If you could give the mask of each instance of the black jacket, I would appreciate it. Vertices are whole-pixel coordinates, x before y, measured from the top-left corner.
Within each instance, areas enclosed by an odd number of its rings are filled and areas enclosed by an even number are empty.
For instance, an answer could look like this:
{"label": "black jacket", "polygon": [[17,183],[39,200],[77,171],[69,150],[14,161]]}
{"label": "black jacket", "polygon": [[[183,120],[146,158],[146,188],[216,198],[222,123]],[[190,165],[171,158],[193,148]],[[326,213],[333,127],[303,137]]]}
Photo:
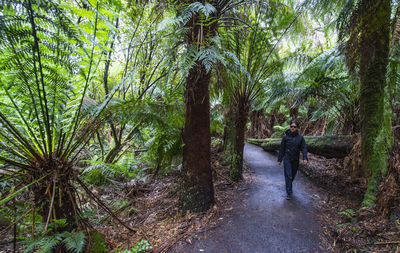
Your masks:
{"label": "black jacket", "polygon": [[307,150],[306,143],[303,136],[296,131],[293,134],[290,130],[286,130],[286,134],[282,139],[280,149],[278,157],[278,162],[282,162],[283,158],[284,158],[288,159],[292,161],[299,160],[299,156],[300,150],[303,154],[303,160],[308,160],[307,155]]}

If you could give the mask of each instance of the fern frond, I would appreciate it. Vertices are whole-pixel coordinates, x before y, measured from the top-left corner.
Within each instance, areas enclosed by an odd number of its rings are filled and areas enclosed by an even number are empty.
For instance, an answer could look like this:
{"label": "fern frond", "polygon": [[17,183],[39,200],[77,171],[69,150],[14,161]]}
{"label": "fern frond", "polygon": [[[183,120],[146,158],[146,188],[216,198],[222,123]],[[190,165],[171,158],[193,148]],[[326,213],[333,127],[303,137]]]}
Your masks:
{"label": "fern frond", "polygon": [[200,50],[198,54],[198,59],[204,66],[208,73],[217,62],[225,62],[223,57],[219,54],[218,50],[213,46],[209,46],[211,47],[204,48],[200,48]]}
{"label": "fern frond", "polygon": [[[204,3],[199,2],[195,2],[191,4],[190,4],[184,12],[183,16],[188,16],[185,18],[189,18],[190,19],[193,14],[197,14],[196,13],[205,15],[205,17],[207,20],[209,16],[217,11],[215,7],[212,4],[208,3],[202,4]],[[185,13],[186,12],[190,13],[190,15]]]}
{"label": "fern frond", "polygon": [[65,239],[64,237],[63,242],[68,250],[73,251],[71,252],[79,253],[83,252],[86,242],[85,238],[86,238],[85,234],[81,232],[74,232],[72,233],[68,233],[68,235],[64,235]]}
{"label": "fern frond", "polygon": [[28,253],[34,251],[34,249],[36,253],[47,253],[51,251],[55,246],[59,244],[61,240],[60,236],[50,236],[46,237],[39,237],[31,241],[27,241],[26,244],[27,246],[23,253]]}

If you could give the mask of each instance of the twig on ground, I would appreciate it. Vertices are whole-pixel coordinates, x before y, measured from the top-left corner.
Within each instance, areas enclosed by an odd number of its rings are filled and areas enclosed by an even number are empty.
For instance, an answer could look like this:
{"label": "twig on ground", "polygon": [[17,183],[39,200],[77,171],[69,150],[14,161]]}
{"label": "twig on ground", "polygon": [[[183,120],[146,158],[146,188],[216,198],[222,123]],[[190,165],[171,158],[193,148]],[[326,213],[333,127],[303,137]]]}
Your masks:
{"label": "twig on ground", "polygon": [[101,207],[108,213],[116,220],[122,225],[130,231],[133,232],[137,232],[137,229],[132,228],[124,222],[118,217],[114,213],[111,209],[106,206],[95,194],[90,191],[90,190],[81,180],[77,179],[77,181],[86,192],[89,196],[91,198]]}
{"label": "twig on ground", "polygon": [[221,224],[221,223],[214,226],[208,227],[207,227],[199,231],[191,231],[190,228],[186,231],[180,235],[174,238],[174,240],[170,243],[167,244],[163,246],[159,249],[154,252],[159,253],[166,253],[169,249],[175,245],[175,244],[191,235],[203,233],[216,228],[220,226]]}
{"label": "twig on ground", "polygon": [[190,234],[188,229],[187,231],[180,235],[174,238],[174,240],[172,242],[167,244],[163,246],[159,249],[154,252],[158,253],[164,253],[166,252],[174,245],[179,241],[184,239],[185,238]]}
{"label": "twig on ground", "polygon": [[377,242],[374,244],[379,245],[394,244],[400,244],[400,241],[388,241],[386,242]]}

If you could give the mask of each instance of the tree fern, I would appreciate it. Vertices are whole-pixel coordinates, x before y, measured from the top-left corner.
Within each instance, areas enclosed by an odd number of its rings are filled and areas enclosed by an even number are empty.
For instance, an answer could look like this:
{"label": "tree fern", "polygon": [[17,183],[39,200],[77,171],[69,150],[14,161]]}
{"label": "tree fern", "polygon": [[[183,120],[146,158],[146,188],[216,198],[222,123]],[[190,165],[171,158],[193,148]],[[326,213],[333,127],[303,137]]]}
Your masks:
{"label": "tree fern", "polygon": [[292,68],[292,64],[289,59],[289,64],[285,64],[285,74],[274,76],[270,81],[273,88],[267,92],[269,99],[264,102],[264,105],[271,102],[278,101],[284,98],[286,99],[290,97],[293,106],[297,106],[303,104],[311,98],[316,99],[325,106],[332,107],[336,110],[340,110],[346,105],[355,101],[357,93],[355,91],[356,85],[347,73],[347,69],[344,64],[344,59],[340,52],[337,48],[332,48],[314,57],[310,57],[301,65],[295,66],[294,71],[290,71]]}
{"label": "tree fern", "polygon": [[[86,30],[91,32],[91,36],[82,34],[77,23],[72,20],[75,14],[65,10],[63,3],[52,1],[1,1],[0,32],[3,38],[0,42],[0,121],[0,165],[6,167],[10,177],[14,178],[16,184],[23,185],[16,193],[8,196],[14,197],[28,189],[34,195],[35,205],[45,224],[43,230],[52,232],[41,243],[44,252],[59,243],[65,246],[55,234],[64,230],[70,231],[79,226],[79,207],[75,200],[76,193],[73,181],[78,179],[75,175],[79,174],[79,169],[76,163],[82,151],[104,119],[103,112],[115,94],[126,82],[134,71],[128,71],[124,78],[113,87],[103,101],[89,110],[83,111],[85,97],[92,79],[94,66],[98,59],[94,57],[94,49],[100,45],[97,41],[101,14],[97,5],[91,7],[95,12],[93,26]],[[67,219],[67,225],[63,227],[51,228],[56,219]],[[85,44],[89,36],[93,43]],[[7,202],[10,198],[4,198],[1,203]]]}
{"label": "tree fern", "polygon": [[[167,96],[165,94],[161,97],[157,97],[159,101],[154,101],[154,99],[144,99],[138,102],[134,99],[109,108],[114,113],[119,114],[121,118],[133,125],[138,124],[143,129],[147,129],[150,133],[145,145],[149,150],[146,155],[154,167],[165,166],[169,166],[174,158],[179,157],[181,154],[182,143],[181,138],[181,130],[183,123],[183,111],[182,104],[179,103],[180,98],[173,99],[175,96],[173,92]],[[126,138],[124,142],[135,141],[135,140]]]}

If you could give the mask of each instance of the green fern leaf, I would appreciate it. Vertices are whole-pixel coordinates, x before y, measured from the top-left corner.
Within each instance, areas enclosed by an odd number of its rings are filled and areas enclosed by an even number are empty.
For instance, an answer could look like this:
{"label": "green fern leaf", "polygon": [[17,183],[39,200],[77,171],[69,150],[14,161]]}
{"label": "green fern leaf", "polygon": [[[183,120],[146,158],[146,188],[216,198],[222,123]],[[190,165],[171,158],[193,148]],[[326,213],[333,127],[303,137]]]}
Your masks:
{"label": "green fern leaf", "polygon": [[202,48],[199,53],[198,59],[200,60],[206,69],[206,70],[208,73],[216,62],[221,58],[216,49],[214,49],[216,48],[212,46],[207,48]]}
{"label": "green fern leaf", "polygon": [[50,237],[43,238],[42,244],[40,248],[36,253],[47,253],[51,251],[59,242],[59,239],[56,237],[52,237],[54,236]]}
{"label": "green fern leaf", "polygon": [[23,253],[33,252],[36,248],[36,253],[47,253],[51,251],[60,241],[60,235],[54,235],[56,236],[44,237],[40,237],[36,239],[30,241],[26,241],[26,248]]}
{"label": "green fern leaf", "polygon": [[78,233],[69,233],[69,235],[62,241],[64,242],[67,249],[76,253],[78,253],[83,252],[85,244],[86,244],[85,235],[85,234],[81,232],[76,232]]}
{"label": "green fern leaf", "polygon": [[191,4],[190,4],[187,9],[188,12],[194,13],[205,14],[203,15],[207,18],[206,19],[212,14],[216,12],[216,10],[214,6],[208,3],[205,3],[204,5],[200,2],[196,2]]}

